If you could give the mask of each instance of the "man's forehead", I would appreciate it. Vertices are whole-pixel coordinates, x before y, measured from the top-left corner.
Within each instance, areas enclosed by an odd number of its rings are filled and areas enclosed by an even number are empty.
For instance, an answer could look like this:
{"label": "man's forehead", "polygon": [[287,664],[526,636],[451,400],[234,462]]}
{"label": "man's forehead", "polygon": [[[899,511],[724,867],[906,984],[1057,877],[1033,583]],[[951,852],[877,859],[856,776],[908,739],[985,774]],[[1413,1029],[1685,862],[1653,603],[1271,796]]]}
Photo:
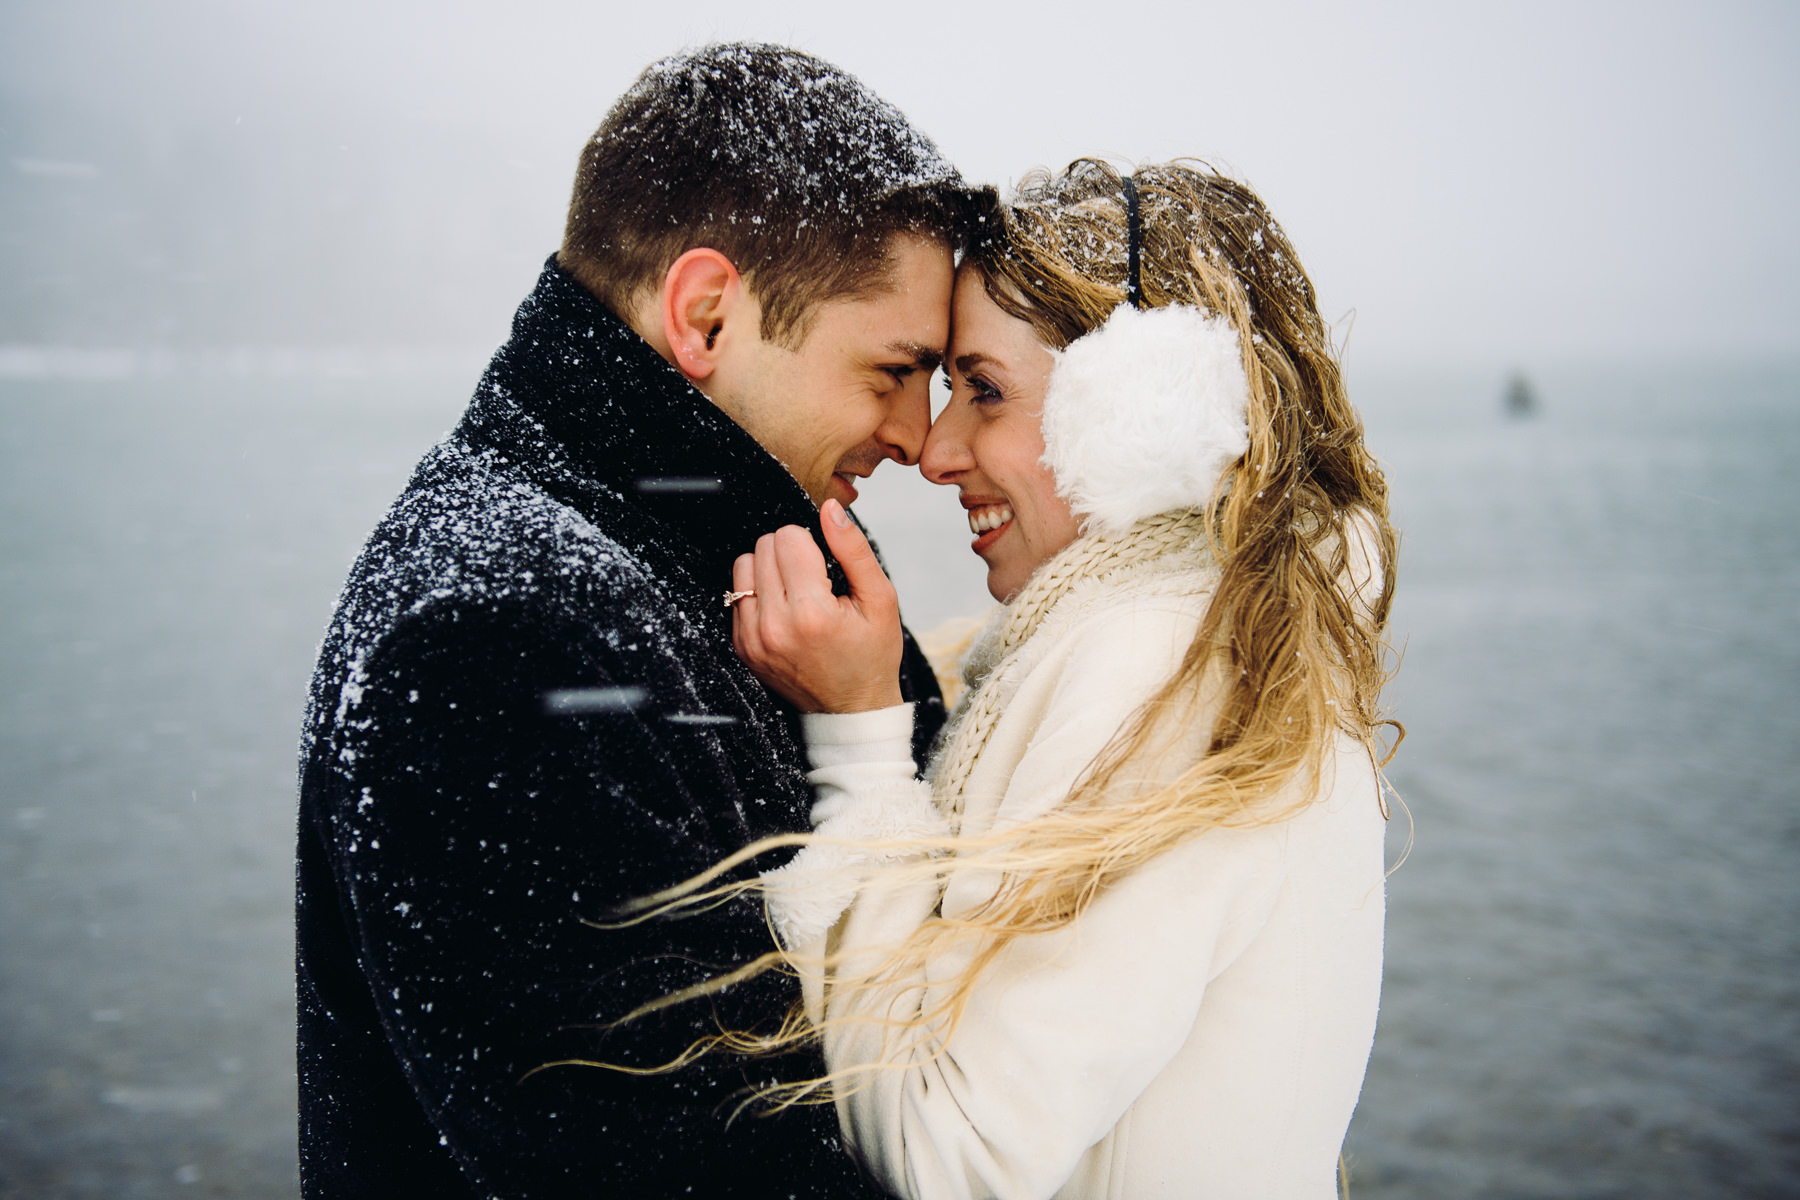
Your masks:
{"label": "man's forehead", "polygon": [[812,312],[807,341],[821,328],[830,331],[827,336],[861,361],[878,360],[880,364],[906,363],[930,371],[941,364],[946,352],[954,271],[947,246],[929,239],[911,238],[891,262],[882,277],[854,293],[821,302]]}

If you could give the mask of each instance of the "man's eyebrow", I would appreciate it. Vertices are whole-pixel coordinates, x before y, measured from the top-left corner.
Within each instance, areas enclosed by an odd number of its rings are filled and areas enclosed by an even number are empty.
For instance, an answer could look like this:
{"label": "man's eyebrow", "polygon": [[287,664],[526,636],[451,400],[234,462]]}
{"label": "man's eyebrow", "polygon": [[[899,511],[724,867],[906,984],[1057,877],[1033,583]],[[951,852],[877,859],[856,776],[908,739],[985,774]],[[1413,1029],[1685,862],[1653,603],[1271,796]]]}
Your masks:
{"label": "man's eyebrow", "polygon": [[889,343],[886,348],[889,352],[906,356],[920,369],[928,372],[936,370],[944,360],[942,352],[926,345],[908,340],[899,340]]}

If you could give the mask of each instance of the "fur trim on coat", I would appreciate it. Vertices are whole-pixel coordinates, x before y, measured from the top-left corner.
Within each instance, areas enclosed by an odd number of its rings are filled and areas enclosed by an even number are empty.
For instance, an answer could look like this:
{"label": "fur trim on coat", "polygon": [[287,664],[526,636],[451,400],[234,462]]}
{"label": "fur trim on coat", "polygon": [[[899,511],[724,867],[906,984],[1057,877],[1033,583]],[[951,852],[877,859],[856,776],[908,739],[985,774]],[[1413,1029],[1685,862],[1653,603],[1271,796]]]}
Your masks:
{"label": "fur trim on coat", "polygon": [[918,840],[947,838],[948,826],[932,805],[929,786],[915,779],[886,781],[855,794],[854,802],[840,806],[813,831],[818,840],[805,845],[786,865],[762,873],[768,915],[783,946],[797,952],[825,934],[854,899],[871,866],[920,853]]}

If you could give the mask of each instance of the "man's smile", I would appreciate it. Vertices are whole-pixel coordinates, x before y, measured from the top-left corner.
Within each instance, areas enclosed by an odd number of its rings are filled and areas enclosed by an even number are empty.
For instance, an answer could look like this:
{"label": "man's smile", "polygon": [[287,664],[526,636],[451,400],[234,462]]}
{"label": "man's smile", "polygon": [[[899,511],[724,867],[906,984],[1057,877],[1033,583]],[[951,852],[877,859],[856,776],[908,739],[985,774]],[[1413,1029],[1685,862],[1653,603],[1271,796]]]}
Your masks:
{"label": "man's smile", "polygon": [[859,493],[854,481],[861,476],[850,472],[840,471],[833,474],[827,488],[827,497],[836,499],[847,508],[854,503]]}

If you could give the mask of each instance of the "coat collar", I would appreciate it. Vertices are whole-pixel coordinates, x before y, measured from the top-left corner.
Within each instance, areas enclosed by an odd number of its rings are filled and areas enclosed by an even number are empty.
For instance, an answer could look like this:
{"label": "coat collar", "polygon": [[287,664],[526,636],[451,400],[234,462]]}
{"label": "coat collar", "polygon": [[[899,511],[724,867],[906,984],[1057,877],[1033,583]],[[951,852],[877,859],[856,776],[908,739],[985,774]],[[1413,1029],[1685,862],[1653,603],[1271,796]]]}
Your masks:
{"label": "coat collar", "polygon": [[[798,482],[781,464],[551,258],[515,317],[511,337],[495,356],[457,433],[477,449],[495,451],[512,461],[553,494],[616,535],[615,522],[598,517],[598,509],[624,506],[643,518],[647,545],[631,545],[634,551],[661,549],[673,557],[698,588],[726,591],[734,558],[753,549],[757,536],[794,523],[819,533],[819,514]],[[834,582],[841,570],[830,561]]]}

